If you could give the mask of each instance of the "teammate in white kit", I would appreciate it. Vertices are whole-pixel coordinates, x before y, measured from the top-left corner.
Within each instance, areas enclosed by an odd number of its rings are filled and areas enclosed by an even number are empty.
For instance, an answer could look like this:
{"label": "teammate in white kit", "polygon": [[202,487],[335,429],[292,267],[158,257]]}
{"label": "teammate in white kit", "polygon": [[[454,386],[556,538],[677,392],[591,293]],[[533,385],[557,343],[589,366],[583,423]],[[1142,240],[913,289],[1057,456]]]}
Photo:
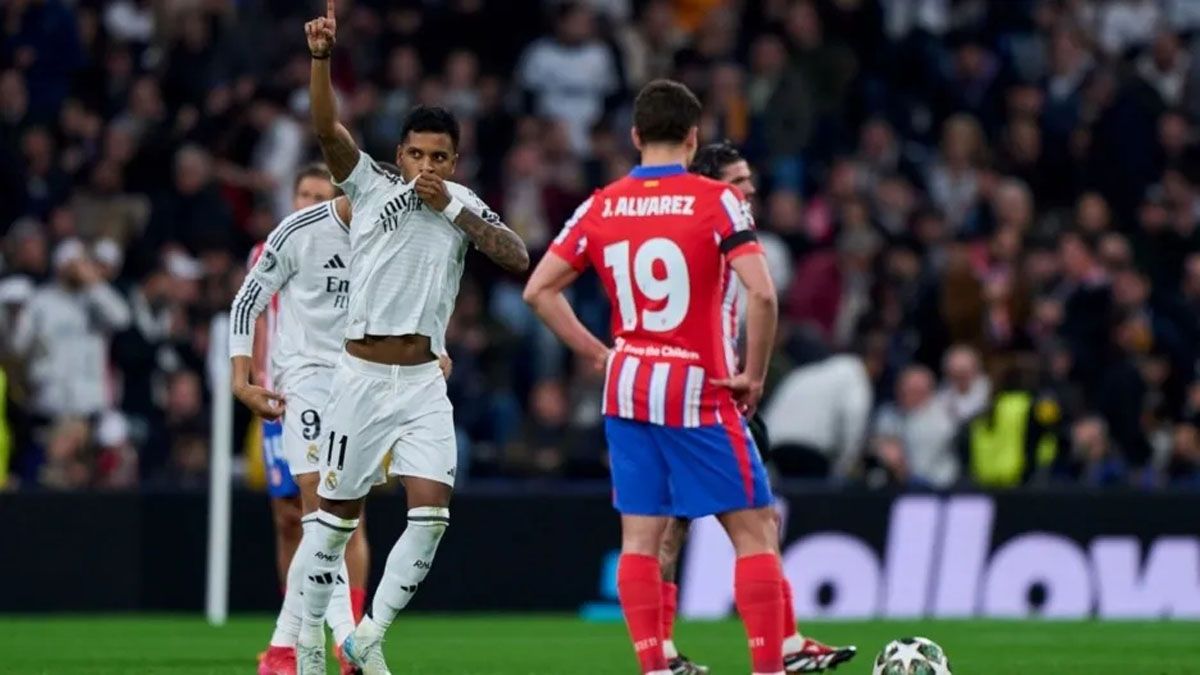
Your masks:
{"label": "teammate in white kit", "polygon": [[[345,325],[347,303],[349,242],[348,237],[349,202],[334,189],[328,170],[319,165],[301,171],[296,181],[293,207],[299,209],[276,227],[258,249],[255,261],[233,302],[229,322],[234,394],[264,420],[264,447],[274,513],[286,512],[287,495],[299,493],[301,514],[307,516],[317,510],[318,450],[323,415]],[[259,675],[274,675],[295,672],[295,643],[300,629],[302,566],[295,564],[294,549],[279,551],[285,566],[285,601],[267,651],[259,661]],[[359,527],[350,548],[356,573],[352,576],[343,565],[327,618],[338,642],[352,631],[355,624],[350,584],[363,588],[368,553],[365,535]],[[268,305],[274,303],[266,331],[257,325]],[[265,369],[251,359],[263,357],[269,343],[270,367]],[[259,369],[253,385],[249,381],[250,371]]]}
{"label": "teammate in white kit", "polygon": [[451,406],[434,354],[444,352],[444,332],[457,295],[466,249],[470,242],[505,270],[522,273],[528,266],[528,254],[522,241],[467,188],[447,180],[454,172],[459,136],[458,122],[445,109],[418,107],[405,119],[396,153],[402,176],[391,176],[358,149],[349,132],[338,122],[329,66],[336,30],[334,0],[328,0],[326,15],[305,24],[312,59],[310,93],[314,129],[335,182],[344,190],[352,205],[349,302],[346,344],[334,376],[321,449],[320,507],[306,530],[296,558],[304,563],[304,622],[297,648],[297,674],[325,673],[322,623],[348,538],[357,526],[363,500],[373,484],[382,479],[381,461],[390,455],[390,472],[401,477],[408,500],[408,527],[392,549],[368,616],[342,644],[343,652],[368,675],[389,673],[380,647],[384,633],[424,579],[449,520],[449,504],[455,476],[457,454]]}
{"label": "teammate in white kit", "polygon": [[[282,449],[283,421],[269,417],[261,418],[262,448],[263,462],[276,540],[276,558],[280,588],[286,585],[287,571],[301,537],[300,521],[303,515],[300,491]],[[252,367],[251,380],[256,384],[274,391],[270,353],[272,340],[278,317],[279,297],[272,297],[258,318],[253,329]],[[292,197],[292,212],[297,211],[334,198],[338,193],[326,168],[320,164],[313,164],[302,168],[294,179]],[[265,238],[252,249],[247,265],[247,274],[252,272],[266,246]]]}

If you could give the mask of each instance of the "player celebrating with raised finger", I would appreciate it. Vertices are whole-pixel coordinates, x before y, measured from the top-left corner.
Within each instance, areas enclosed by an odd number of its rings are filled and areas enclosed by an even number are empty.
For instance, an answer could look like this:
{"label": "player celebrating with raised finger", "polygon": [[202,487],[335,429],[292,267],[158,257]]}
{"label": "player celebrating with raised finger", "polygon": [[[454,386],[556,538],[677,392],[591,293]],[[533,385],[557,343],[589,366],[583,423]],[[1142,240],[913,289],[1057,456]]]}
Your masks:
{"label": "player celebrating with raised finger", "polygon": [[[323,414],[344,331],[347,303],[347,276],[349,203],[338,194],[324,165],[303,168],[295,180],[293,202],[296,212],[284,219],[254,251],[252,266],[232,303],[230,315],[230,342],[233,393],[263,420],[263,451],[276,529],[285,598],[270,644],[259,663],[259,675],[286,675],[295,671],[295,646],[301,622],[299,599],[302,566],[295,564],[294,552],[299,543],[301,518],[317,510],[318,450]],[[350,634],[363,603],[368,550],[362,529],[355,533],[346,566],[342,568],[327,618],[336,637]],[[290,534],[293,517],[297,533]]]}
{"label": "player celebrating with raised finger", "polygon": [[390,471],[403,481],[408,502],[408,525],[390,553],[369,614],[342,644],[343,652],[368,675],[389,673],[381,648],[385,632],[425,579],[450,520],[449,505],[456,474],[457,452],[451,406],[435,354],[443,353],[446,325],[455,302],[467,247],[471,243],[505,270],[521,272],[529,266],[525,244],[469,189],[448,180],[455,168],[460,127],[452,114],[441,108],[419,107],[411,111],[403,124],[395,158],[402,175],[392,176],[358,148],[348,130],[338,120],[329,66],[337,28],[335,0],[328,0],[326,14],[305,24],[312,59],[310,89],[312,123],[335,183],[344,190],[352,205],[347,323],[344,346],[333,380],[320,449],[322,468],[319,510],[305,521],[304,535],[296,557],[304,564],[304,620],[297,648],[298,674],[324,673],[324,644],[321,626],[348,539],[357,526],[364,499],[374,483],[382,479],[381,462],[390,456]]}

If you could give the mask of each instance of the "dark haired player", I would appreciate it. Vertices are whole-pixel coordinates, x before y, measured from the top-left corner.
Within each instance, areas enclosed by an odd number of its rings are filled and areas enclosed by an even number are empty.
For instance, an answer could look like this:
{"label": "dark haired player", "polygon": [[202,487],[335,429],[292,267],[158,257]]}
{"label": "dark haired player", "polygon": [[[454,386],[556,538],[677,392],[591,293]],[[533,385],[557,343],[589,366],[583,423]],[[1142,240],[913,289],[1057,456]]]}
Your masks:
{"label": "dark haired player", "polygon": [[304,566],[303,623],[297,646],[297,673],[324,673],[323,621],[348,539],[358,525],[364,497],[382,477],[382,461],[390,456],[390,472],[401,477],[408,501],[408,525],[390,553],[368,617],[342,643],[343,653],[368,675],[388,674],[381,646],[384,633],[424,580],[448,524],[457,457],[451,406],[436,355],[444,352],[444,332],[458,292],[467,246],[472,244],[504,269],[519,273],[529,266],[525,245],[470,189],[448,180],[456,165],[459,125],[453,115],[441,108],[417,107],[405,119],[395,157],[402,174],[394,177],[358,149],[348,130],[338,122],[329,64],[336,36],[335,1],[328,0],[325,15],[305,24],[311,58],[310,99],[313,126],[331,175],[352,203],[346,342],[334,375],[319,448],[321,467],[318,510],[304,521],[304,534],[297,556]]}
{"label": "dark haired player", "polygon": [[[285,599],[266,653],[260,655],[258,675],[285,675],[295,671],[295,646],[300,624],[298,609],[301,566],[293,564],[303,516],[315,511],[318,476],[315,448],[345,320],[345,266],[337,264],[348,254],[347,221],[348,205],[332,184],[330,174],[323,165],[311,165],[298,172],[293,188],[293,214],[284,220],[251,252],[250,269],[232,304],[230,314],[230,347],[233,393],[262,419],[262,449],[276,534],[277,561]],[[367,555],[364,533],[357,531],[346,560],[355,573],[342,569],[326,619],[335,634],[352,632],[364,595]],[[282,401],[291,403],[287,416]],[[342,672],[353,672],[345,663]]]}
{"label": "dark haired player", "polygon": [[[663,575],[663,620],[664,652],[674,675],[702,675],[708,671],[706,667],[696,665],[677,651],[672,639],[677,600],[676,574],[681,550],[686,539],[690,520],[685,518],[675,518],[668,523],[659,557]],[[850,660],[856,655],[856,647],[832,647],[802,636],[797,629],[790,585],[785,576],[782,581],[782,597],[784,604],[784,664],[787,672],[819,672]],[[754,175],[748,163],[734,146],[727,142],[708,144],[698,151],[690,168],[692,172],[717,180],[737,188],[748,199],[756,194]],[[749,429],[765,463],[769,455],[770,447],[766,428],[758,414],[749,419]]]}
{"label": "dark haired player", "polygon": [[[230,347],[233,369],[233,393],[262,419],[264,463],[277,539],[277,561],[286,596],[268,647],[259,660],[259,675],[286,675],[295,671],[295,646],[301,623],[302,565],[294,564],[302,517],[317,511],[318,451],[323,412],[346,325],[348,275],[350,204],[332,184],[329,170],[319,163],[301,169],[294,182],[294,214],[283,220],[251,253],[249,272],[231,306]],[[352,536],[346,552],[346,564],[325,617],[336,637],[346,637],[362,617],[369,556],[364,521]],[[448,374],[450,360],[442,354],[439,361]],[[380,163],[387,170],[399,176],[396,165]],[[354,672],[343,659],[342,673]]]}
{"label": "dark haired player", "polygon": [[[647,84],[635,99],[632,137],[643,161],[630,175],[599,190],[576,210],[535,270],[525,290],[525,297],[544,322],[576,352],[607,371],[603,409],[613,480],[614,503],[622,522],[622,553],[618,568],[618,596],[643,674],[671,675],[663,648],[661,547],[663,536],[672,518],[715,515],[730,537],[737,555],[734,599],[747,631],[754,675],[783,675],[783,612],[781,570],[766,474],[745,422],[760,400],[776,326],[777,298],[744,198],[736,188],[686,171],[696,149],[701,106],[693,93],[680,83],[660,79]],[[614,307],[611,350],[583,326],[562,293],[589,265],[595,268]],[[735,360],[734,275],[746,286],[748,300],[745,368],[739,372]]]}

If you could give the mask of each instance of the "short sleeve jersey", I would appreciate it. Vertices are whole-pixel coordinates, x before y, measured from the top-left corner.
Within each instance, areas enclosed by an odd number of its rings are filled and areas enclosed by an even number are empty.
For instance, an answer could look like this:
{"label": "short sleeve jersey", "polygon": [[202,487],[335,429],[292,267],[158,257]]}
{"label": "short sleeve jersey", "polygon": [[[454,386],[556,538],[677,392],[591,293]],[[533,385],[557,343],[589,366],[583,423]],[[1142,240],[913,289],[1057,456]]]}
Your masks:
{"label": "short sleeve jersey", "polygon": [[342,348],[349,287],[348,252],[348,227],[338,216],[334,200],[305,208],[285,218],[251,254],[251,267],[232,305],[230,333],[231,354],[249,356],[252,348],[255,318],[265,309],[268,313],[268,341],[272,386],[282,386],[287,374],[313,367],[334,367]]}
{"label": "short sleeve jersey", "polygon": [[736,370],[737,292],[729,262],[741,255],[761,253],[747,201],[735,187],[687,172],[681,165],[638,167],[631,174],[597,191],[575,211],[549,250],[579,270],[594,266],[613,305],[611,326],[615,350],[607,368],[603,411],[606,415],[670,426],[692,427],[723,423],[722,417],[739,414],[728,390],[711,384],[710,379],[727,377]]}
{"label": "short sleeve jersey", "polygon": [[[359,161],[348,177],[338,184],[351,201],[350,264],[349,306],[345,338],[353,340],[369,335],[387,336],[417,334],[429,337],[435,354],[445,354],[444,333],[457,296],[469,240],[466,234],[444,216],[426,206],[414,189],[415,181],[407,182],[383,169],[364,153],[360,153]],[[457,183],[446,181],[448,191],[469,210],[492,223],[500,219],[471,190]]]}

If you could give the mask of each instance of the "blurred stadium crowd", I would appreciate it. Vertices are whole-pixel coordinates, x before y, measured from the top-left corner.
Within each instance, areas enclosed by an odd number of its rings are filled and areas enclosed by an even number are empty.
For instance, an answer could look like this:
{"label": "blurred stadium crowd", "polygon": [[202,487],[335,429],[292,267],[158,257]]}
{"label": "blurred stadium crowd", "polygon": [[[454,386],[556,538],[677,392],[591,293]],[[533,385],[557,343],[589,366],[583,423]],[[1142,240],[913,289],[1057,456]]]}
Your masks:
{"label": "blurred stadium crowd", "polygon": [[[447,105],[464,123],[460,180],[475,187],[539,255],[569,213],[592,189],[629,171],[634,158],[627,134],[631,92],[653,77],[672,76],[694,87],[706,105],[702,137],[730,140],[758,170],[757,219],[781,296],[782,329],[764,411],[783,476],[883,484],[1006,486],[1057,481],[1093,485],[1200,484],[1200,172],[1200,3],[1182,0],[696,0],[342,0],[335,73],[343,117],[374,157],[391,158],[403,115],[415,103]],[[0,12],[0,357],[4,411],[0,432],[0,482],[13,490],[203,486],[208,458],[209,324],[239,286],[248,249],[286,215],[296,168],[319,155],[307,126],[308,60],[301,27],[320,8],[293,0],[7,0]],[[448,337],[464,479],[555,480],[605,477],[596,378],[577,367],[520,302],[520,285],[480,257],[471,261]],[[593,331],[606,332],[608,307],[597,284],[583,284],[573,301]]]}

